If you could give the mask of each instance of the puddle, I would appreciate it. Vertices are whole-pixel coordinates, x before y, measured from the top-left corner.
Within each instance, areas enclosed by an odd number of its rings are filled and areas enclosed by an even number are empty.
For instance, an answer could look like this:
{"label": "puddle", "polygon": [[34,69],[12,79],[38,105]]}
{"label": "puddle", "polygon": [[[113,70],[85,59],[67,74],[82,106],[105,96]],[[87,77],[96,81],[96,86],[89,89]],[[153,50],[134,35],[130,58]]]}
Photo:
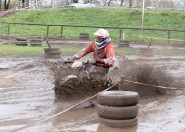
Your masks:
{"label": "puddle", "polygon": [[[12,131],[27,125],[29,126],[25,128],[18,131],[22,132],[26,131],[33,132],[64,132],[125,132],[135,132],[140,131],[144,132],[153,131],[185,131],[185,95],[182,91],[181,93],[172,95],[151,97],[151,98],[147,100],[141,100],[139,105],[138,126],[131,128],[114,128],[106,126],[98,122],[98,118],[95,107],[70,111],[55,117],[56,118],[50,118],[59,112],[61,112],[77,103],[78,101],[69,103],[63,102],[56,103],[54,100],[54,79],[52,73],[44,62],[42,58],[0,58],[0,132]],[[176,77],[185,77],[184,59],[178,59],[180,60],[164,61],[153,61],[156,66],[166,67],[166,69]],[[44,122],[38,123],[43,120]],[[134,58],[132,55],[130,58]],[[50,120],[44,121],[46,119]],[[34,124],[30,126],[30,124]]]}

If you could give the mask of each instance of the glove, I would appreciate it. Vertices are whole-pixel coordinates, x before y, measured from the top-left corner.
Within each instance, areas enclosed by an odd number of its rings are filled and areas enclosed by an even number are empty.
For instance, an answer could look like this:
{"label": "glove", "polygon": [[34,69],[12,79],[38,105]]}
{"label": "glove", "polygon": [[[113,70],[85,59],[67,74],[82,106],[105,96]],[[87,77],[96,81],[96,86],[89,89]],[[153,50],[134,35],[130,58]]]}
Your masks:
{"label": "glove", "polygon": [[103,63],[104,64],[105,63],[104,60],[96,60],[96,63]]}
{"label": "glove", "polygon": [[64,59],[64,63],[73,63],[75,59],[74,57],[69,57]]}
{"label": "glove", "polygon": [[83,62],[81,61],[77,61],[79,60],[75,61],[74,62],[71,66],[72,69],[79,68],[83,67]]}

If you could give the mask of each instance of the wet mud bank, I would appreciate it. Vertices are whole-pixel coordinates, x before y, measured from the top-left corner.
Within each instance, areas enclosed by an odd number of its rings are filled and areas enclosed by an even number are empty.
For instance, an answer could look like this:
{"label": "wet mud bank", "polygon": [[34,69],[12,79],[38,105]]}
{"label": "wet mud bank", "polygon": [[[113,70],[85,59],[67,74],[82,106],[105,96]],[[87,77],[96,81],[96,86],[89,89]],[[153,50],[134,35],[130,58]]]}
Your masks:
{"label": "wet mud bank", "polygon": [[[182,91],[176,91],[170,92],[164,95],[157,95],[147,98],[139,100],[139,105],[138,126],[131,128],[112,128],[98,122],[98,117],[96,113],[96,108],[94,107],[83,109],[71,110],[41,123],[39,122],[67,109],[84,100],[62,101],[55,101],[54,84],[55,79],[53,73],[43,58],[0,58],[0,128],[0,132],[7,132],[12,131],[30,124],[36,123],[32,125],[20,130],[22,132],[26,131],[33,132],[72,132],[121,132],[125,131],[132,132],[143,131],[141,132],[156,131],[185,131],[185,93]],[[178,83],[180,87],[184,87],[184,82],[182,81],[185,76],[185,66],[184,59],[176,59],[164,60],[157,58],[148,59],[144,58],[139,58],[136,56],[128,56],[128,60],[140,63],[151,63],[157,67],[160,67],[172,74],[175,79],[176,86]]]}

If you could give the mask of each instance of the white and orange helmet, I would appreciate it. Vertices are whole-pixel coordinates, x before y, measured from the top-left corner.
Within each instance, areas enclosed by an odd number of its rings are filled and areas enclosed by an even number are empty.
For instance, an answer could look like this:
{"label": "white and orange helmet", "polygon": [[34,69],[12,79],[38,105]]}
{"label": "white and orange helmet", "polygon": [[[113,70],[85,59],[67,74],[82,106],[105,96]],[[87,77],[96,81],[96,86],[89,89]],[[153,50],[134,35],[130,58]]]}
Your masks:
{"label": "white and orange helmet", "polygon": [[106,30],[102,28],[98,29],[94,34],[96,37],[100,37],[103,38],[102,42],[97,42],[96,40],[96,45],[98,49],[100,49],[106,46],[110,41],[111,40],[109,36],[109,32]]}

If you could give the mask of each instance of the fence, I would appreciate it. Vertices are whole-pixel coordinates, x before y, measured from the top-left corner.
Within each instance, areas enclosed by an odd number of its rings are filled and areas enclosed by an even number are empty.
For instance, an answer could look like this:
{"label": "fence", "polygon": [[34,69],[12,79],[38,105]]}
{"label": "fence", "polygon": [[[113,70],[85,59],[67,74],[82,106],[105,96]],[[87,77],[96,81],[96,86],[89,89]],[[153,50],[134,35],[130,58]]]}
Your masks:
{"label": "fence", "polygon": [[[157,41],[158,40],[162,41],[165,40],[165,44],[166,43],[170,44],[170,42],[181,43],[185,44],[185,30],[169,29],[150,28],[132,27],[124,27],[104,26],[91,26],[77,25],[57,24],[48,24],[28,23],[21,23],[15,22],[17,23],[0,22],[2,27],[2,25],[4,25],[3,28],[5,32],[4,33],[8,35],[13,34],[19,34],[20,31],[18,30],[26,30],[30,31],[32,28],[34,31],[34,26],[44,27],[42,28],[44,35],[41,33],[35,34],[29,35],[31,34],[24,34],[27,35],[34,36],[34,35],[38,37],[39,36],[45,36],[49,38],[57,35],[57,33],[52,31],[51,28],[56,27],[58,28],[56,29],[60,29],[60,35],[59,33],[60,38],[64,38],[65,36],[64,30],[70,30],[70,35],[73,31],[71,29],[78,28],[80,28],[79,31],[86,31],[81,29],[84,28],[92,29],[97,28],[103,28],[111,30],[114,30],[114,34],[112,35],[111,35],[115,40],[118,39],[118,40],[123,39],[123,33],[128,35],[127,40],[134,42],[135,41],[146,41],[150,42],[155,40]],[[155,31],[156,32],[162,32],[163,36],[162,38],[155,37]],[[152,32],[154,35],[154,36],[147,36],[145,35],[149,33],[147,32]],[[134,32],[138,35],[136,36],[132,36],[133,32]],[[18,25],[21,27],[15,29],[16,25]],[[24,35],[21,31],[21,34],[19,35]],[[74,35],[76,38],[76,36],[80,37],[78,35]],[[27,26],[27,28],[23,27],[26,26]],[[69,29],[66,28],[71,28]],[[14,31],[13,29],[14,27]]]}

